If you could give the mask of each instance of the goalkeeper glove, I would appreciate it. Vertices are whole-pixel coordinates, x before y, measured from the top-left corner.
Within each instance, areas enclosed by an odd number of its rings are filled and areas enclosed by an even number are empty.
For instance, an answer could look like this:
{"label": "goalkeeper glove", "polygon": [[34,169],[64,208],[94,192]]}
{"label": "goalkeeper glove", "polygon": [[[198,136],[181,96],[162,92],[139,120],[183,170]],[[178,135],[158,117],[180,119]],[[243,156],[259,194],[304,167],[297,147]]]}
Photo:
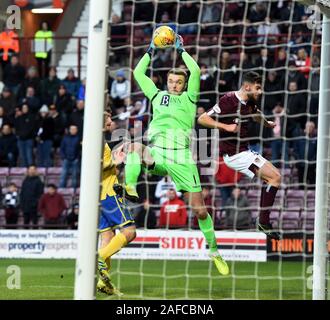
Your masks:
{"label": "goalkeeper glove", "polygon": [[147,51],[147,53],[151,56],[153,52],[154,49],[156,48],[154,44],[153,39],[152,39],[149,47]]}
{"label": "goalkeeper glove", "polygon": [[182,36],[181,36],[178,34],[176,34],[176,38],[175,47],[178,53],[181,55],[185,50],[183,47],[183,40]]}

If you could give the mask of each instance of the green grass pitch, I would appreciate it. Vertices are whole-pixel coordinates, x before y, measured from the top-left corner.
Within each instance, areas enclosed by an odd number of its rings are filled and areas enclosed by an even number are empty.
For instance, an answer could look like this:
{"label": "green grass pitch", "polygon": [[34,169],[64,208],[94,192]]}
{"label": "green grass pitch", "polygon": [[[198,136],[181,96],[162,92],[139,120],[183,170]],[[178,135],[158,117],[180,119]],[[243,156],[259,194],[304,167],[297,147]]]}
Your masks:
{"label": "green grass pitch", "polygon": [[[272,261],[264,263],[244,262],[230,262],[231,275],[225,277],[218,275],[212,263],[208,262],[188,261],[166,261],[112,260],[112,279],[125,295],[121,299],[246,299],[282,299],[286,300],[297,299],[312,299],[312,290],[308,288],[308,282],[310,285],[311,274],[307,269],[313,262],[278,262]],[[57,299],[64,300],[73,298],[75,260],[22,260],[0,259],[0,299],[18,299],[22,300],[37,299]],[[7,281],[10,276],[7,272],[7,268],[12,265],[19,266],[21,271],[21,289],[7,289]],[[118,297],[111,297],[98,293],[96,299],[118,299]]]}

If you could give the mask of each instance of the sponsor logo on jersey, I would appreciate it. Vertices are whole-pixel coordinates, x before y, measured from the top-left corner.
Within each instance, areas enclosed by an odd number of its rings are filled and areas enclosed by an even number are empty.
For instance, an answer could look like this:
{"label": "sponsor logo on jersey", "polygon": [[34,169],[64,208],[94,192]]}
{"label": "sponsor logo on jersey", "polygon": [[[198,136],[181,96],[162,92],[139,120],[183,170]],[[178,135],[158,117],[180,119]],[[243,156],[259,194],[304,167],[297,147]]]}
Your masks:
{"label": "sponsor logo on jersey", "polygon": [[162,98],[160,105],[168,106],[170,101],[170,96],[168,95],[164,95]]}

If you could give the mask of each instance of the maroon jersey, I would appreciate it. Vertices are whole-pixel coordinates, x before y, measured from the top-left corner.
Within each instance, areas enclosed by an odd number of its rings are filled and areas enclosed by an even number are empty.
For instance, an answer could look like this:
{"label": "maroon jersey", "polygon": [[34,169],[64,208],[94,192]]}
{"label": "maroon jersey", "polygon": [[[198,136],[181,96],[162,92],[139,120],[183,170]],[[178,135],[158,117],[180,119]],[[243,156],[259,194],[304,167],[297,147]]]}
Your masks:
{"label": "maroon jersey", "polygon": [[223,96],[215,106],[206,113],[210,116],[216,116],[218,121],[227,124],[240,123],[240,129],[238,133],[235,133],[223,131],[220,130],[220,143],[219,143],[221,155],[227,154],[230,156],[245,151],[249,149],[248,144],[249,137],[248,130],[248,122],[252,119],[251,115],[253,114],[251,109],[246,106],[245,102],[239,100],[235,93],[236,92],[229,92]]}

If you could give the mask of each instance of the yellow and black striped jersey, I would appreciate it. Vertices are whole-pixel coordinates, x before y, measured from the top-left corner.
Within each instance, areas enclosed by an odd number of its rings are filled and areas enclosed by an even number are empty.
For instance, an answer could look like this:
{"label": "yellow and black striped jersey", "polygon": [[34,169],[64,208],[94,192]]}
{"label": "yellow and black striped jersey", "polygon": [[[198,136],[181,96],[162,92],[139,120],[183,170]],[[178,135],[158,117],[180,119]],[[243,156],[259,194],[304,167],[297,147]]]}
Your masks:
{"label": "yellow and black striped jersey", "polygon": [[118,181],[116,173],[116,165],[113,163],[112,158],[111,150],[108,144],[106,143],[104,148],[103,159],[102,183],[101,197],[101,201],[102,200],[106,199],[106,195],[111,196],[117,195],[113,189],[113,185],[117,183],[118,183]]}

